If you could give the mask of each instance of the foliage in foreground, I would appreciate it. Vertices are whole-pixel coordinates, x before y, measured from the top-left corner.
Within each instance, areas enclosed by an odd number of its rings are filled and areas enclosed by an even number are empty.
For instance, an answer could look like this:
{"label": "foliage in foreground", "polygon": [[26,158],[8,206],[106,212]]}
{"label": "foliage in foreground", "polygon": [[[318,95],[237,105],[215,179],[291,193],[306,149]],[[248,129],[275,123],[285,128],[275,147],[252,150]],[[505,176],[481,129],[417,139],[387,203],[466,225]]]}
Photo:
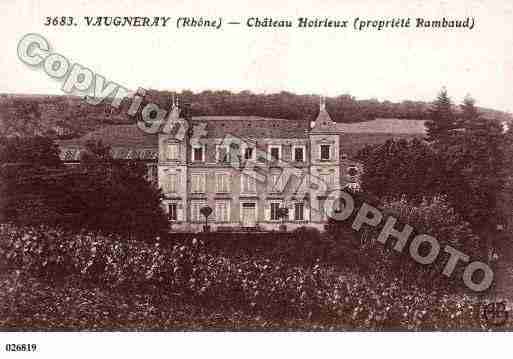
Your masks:
{"label": "foliage in foreground", "polygon": [[[333,251],[340,262],[358,269],[362,273],[379,275],[384,278],[399,277],[401,282],[418,286],[430,291],[435,290],[447,292],[454,292],[461,289],[463,283],[461,279],[464,266],[458,265],[449,279],[441,273],[450,255],[442,250],[448,245],[466,254],[473,260],[482,260],[487,258],[482,241],[473,231],[469,223],[464,221],[444,197],[436,197],[430,201],[423,200],[419,205],[412,202],[403,197],[401,200],[386,201],[378,206],[384,217],[376,227],[364,225],[358,232],[351,227],[357,211],[347,220],[338,222],[332,221],[328,231],[328,236],[334,240]],[[416,262],[411,258],[408,248],[413,238],[420,234],[427,234],[437,239],[441,249],[439,254],[433,263],[426,265],[422,265]],[[390,215],[398,220],[394,226],[400,232],[407,223],[413,230],[401,253],[392,248],[398,240],[390,236],[385,244],[377,241],[378,236]],[[358,209],[363,202],[372,203],[364,194],[353,194]],[[421,245],[420,252],[424,254],[429,249]]]}
{"label": "foliage in foreground", "polygon": [[[294,266],[248,257],[229,257],[211,254],[197,241],[187,244],[168,246],[137,241],[121,241],[117,238],[86,233],[75,235],[47,227],[20,228],[3,224],[0,228],[0,257],[6,271],[17,271],[19,278],[7,277],[0,308],[0,326],[7,327],[19,325],[29,327],[34,323],[47,328],[117,329],[181,328],[174,320],[181,316],[163,308],[181,305],[200,307],[204,310],[221,313],[221,320],[233,323],[232,330],[242,323],[252,328],[301,327],[308,329],[408,329],[412,330],[435,329],[480,329],[482,324],[476,311],[476,299],[465,295],[448,295],[435,292],[427,292],[415,286],[406,286],[396,279],[390,278],[387,282],[371,276],[365,278],[347,274],[332,266],[318,264],[312,267]],[[184,314],[184,320],[194,324],[194,318]],[[135,317],[136,326],[127,325]],[[82,288],[96,288],[88,291]]]}
{"label": "foliage in foreground", "polygon": [[47,138],[35,137],[31,138],[0,139],[0,219],[23,224],[52,224],[56,223],[79,230],[84,228],[122,234],[127,237],[133,236],[150,239],[168,230],[168,222],[161,206],[161,192],[146,179],[147,168],[144,163],[136,161],[124,161],[112,159],[110,147],[98,142],[89,142],[79,165],[73,167],[63,166],[59,160],[57,145]]}

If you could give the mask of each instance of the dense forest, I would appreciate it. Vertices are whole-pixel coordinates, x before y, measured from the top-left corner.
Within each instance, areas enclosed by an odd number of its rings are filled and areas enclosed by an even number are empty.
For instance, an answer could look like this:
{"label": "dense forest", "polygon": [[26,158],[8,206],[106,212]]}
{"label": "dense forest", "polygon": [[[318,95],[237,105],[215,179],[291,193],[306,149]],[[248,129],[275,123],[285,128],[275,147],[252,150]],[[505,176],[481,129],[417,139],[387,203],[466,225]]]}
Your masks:
{"label": "dense forest", "polygon": [[[131,101],[127,98],[119,108],[113,108],[109,102],[94,106],[88,104],[79,97],[28,95],[0,95],[0,135],[22,134],[43,134],[58,138],[66,138],[78,136],[97,128],[104,124],[125,124],[134,121],[126,114]],[[306,121],[313,120],[317,114],[319,99],[318,95],[298,95],[287,92],[271,94],[257,94],[247,91],[236,93],[228,91],[206,91],[195,93],[187,90],[177,93],[166,91],[150,90],[146,92],[145,102],[153,102],[165,109],[169,108],[172,96],[177,95],[182,103],[189,104],[191,116],[222,115],[250,115],[285,119],[302,118]],[[356,122],[378,118],[427,119],[432,104],[418,101],[405,101],[398,103],[373,99],[359,100],[349,94],[326,98],[327,108],[335,122]],[[489,109],[478,108],[483,117],[511,121],[511,114]]]}

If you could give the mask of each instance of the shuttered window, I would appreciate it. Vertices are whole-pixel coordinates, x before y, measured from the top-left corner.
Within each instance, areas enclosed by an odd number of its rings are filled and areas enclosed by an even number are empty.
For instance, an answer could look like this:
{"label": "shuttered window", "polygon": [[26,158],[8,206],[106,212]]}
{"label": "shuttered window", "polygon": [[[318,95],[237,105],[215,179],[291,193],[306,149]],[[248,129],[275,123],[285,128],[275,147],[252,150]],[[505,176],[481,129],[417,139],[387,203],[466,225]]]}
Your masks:
{"label": "shuttered window", "polygon": [[323,160],[330,160],[330,145],[321,145],[320,148],[320,159]]}
{"label": "shuttered window", "polygon": [[279,212],[280,204],[281,203],[276,202],[272,202],[270,205],[271,209],[270,218],[272,220],[280,220]]}
{"label": "shuttered window", "polygon": [[191,221],[197,222],[199,221],[203,221],[204,219],[203,215],[201,214],[200,209],[205,206],[207,204],[203,201],[191,201],[190,207],[191,213]]}
{"label": "shuttered window", "polygon": [[171,173],[173,174],[169,174],[168,181],[168,191],[174,193],[178,192],[178,175],[175,173]]}
{"label": "shuttered window", "polygon": [[277,161],[281,159],[281,148],[277,146],[272,146],[271,148],[270,146],[270,151],[271,161]]}
{"label": "shuttered window", "polygon": [[250,147],[246,147],[244,153],[244,159],[249,160],[253,159],[254,157],[254,149]]}
{"label": "shuttered window", "polygon": [[176,203],[172,203],[168,205],[168,219],[172,221],[176,221],[178,217],[177,212],[177,205]]}
{"label": "shuttered window", "polygon": [[230,205],[229,201],[217,201],[215,207],[215,213],[216,221],[219,222],[229,222],[230,214]]}
{"label": "shuttered window", "polygon": [[300,221],[304,220],[304,204],[302,203],[295,203],[294,208],[294,218],[296,221]]}
{"label": "shuttered window", "polygon": [[294,161],[297,162],[304,162],[305,160],[304,152],[304,148],[302,147],[294,147]]}
{"label": "shuttered window", "polygon": [[242,178],[242,187],[243,193],[252,193],[256,192],[256,179],[248,175],[244,175],[243,173]]}
{"label": "shuttered window", "polygon": [[217,174],[216,175],[216,192],[221,193],[226,193],[230,192],[230,178],[229,174],[225,173],[219,173]]}
{"label": "shuttered window", "polygon": [[205,174],[192,174],[191,177],[191,189],[193,193],[204,193],[207,191],[205,190],[206,184],[206,178]]}
{"label": "shuttered window", "polygon": [[271,173],[269,177],[269,190],[272,192],[281,192],[281,174],[279,173]]}
{"label": "shuttered window", "polygon": [[322,181],[324,181],[328,188],[332,188],[334,184],[333,181],[334,176],[331,174],[320,174],[320,177]]}
{"label": "shuttered window", "polygon": [[171,143],[173,144],[168,144],[167,153],[167,159],[170,160],[178,160],[179,150],[179,145],[175,143]]}
{"label": "shuttered window", "polygon": [[204,161],[204,150],[202,146],[197,146],[199,147],[193,147],[192,152],[193,158],[191,159],[195,162],[200,162]]}

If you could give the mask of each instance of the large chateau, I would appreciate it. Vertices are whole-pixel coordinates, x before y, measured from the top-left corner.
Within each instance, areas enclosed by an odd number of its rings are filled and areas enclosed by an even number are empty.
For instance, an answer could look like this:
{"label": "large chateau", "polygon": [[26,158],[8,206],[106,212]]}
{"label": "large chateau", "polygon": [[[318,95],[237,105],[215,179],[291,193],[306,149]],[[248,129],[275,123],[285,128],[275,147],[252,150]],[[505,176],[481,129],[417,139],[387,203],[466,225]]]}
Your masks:
{"label": "large chateau", "polygon": [[[264,230],[291,230],[305,225],[324,229],[327,219],[323,204],[329,191],[349,187],[357,189],[362,167],[352,159],[357,150],[366,144],[382,142],[387,138],[422,136],[425,131],[423,121],[383,119],[353,123],[337,123],[332,120],[324,102],[321,98],[316,120],[311,122],[304,119],[289,120],[246,116],[216,116],[179,118],[180,111],[175,101],[159,133],[147,134],[135,125],[110,125],[78,139],[60,141],[61,159],[68,164],[78,163],[87,140],[99,140],[111,146],[113,158],[144,161],[148,168],[148,178],[162,189],[162,204],[168,216],[171,231],[201,231],[206,220],[199,210],[207,205],[213,210],[207,221],[211,231]],[[185,122],[188,129],[203,128],[198,138],[189,130],[181,137],[169,129],[173,124]]]}

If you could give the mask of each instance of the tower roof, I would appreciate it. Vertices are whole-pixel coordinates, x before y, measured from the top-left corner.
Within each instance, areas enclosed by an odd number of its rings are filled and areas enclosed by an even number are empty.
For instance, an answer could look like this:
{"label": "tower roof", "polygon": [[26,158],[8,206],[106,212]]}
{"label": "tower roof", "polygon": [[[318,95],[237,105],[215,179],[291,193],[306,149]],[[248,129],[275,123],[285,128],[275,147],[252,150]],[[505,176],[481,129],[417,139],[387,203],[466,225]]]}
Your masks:
{"label": "tower roof", "polygon": [[335,123],[331,118],[326,108],[326,103],[325,98],[321,95],[319,105],[319,112],[311,130],[312,133],[319,132],[340,132]]}
{"label": "tower roof", "polygon": [[170,109],[167,117],[165,120],[165,124],[162,130],[162,132],[166,133],[170,133],[175,125],[180,119],[179,120],[180,110],[178,101],[177,97],[175,102],[175,97],[173,94],[171,107]]}

